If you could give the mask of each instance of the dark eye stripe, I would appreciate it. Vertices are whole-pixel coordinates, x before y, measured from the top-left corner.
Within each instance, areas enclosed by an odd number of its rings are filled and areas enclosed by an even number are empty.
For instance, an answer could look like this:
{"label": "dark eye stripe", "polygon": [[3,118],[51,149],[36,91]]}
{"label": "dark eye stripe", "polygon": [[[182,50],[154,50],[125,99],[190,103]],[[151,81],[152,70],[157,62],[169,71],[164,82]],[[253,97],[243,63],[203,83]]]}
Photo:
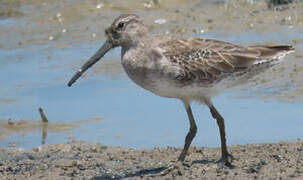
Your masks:
{"label": "dark eye stripe", "polygon": [[117,29],[120,30],[125,28],[127,24],[129,24],[133,22],[138,22],[138,20],[136,19],[129,19],[129,21],[125,22],[124,21],[120,21],[116,26]]}
{"label": "dark eye stripe", "polygon": [[121,21],[118,25],[118,28],[121,29],[124,27],[124,23],[122,22]]}

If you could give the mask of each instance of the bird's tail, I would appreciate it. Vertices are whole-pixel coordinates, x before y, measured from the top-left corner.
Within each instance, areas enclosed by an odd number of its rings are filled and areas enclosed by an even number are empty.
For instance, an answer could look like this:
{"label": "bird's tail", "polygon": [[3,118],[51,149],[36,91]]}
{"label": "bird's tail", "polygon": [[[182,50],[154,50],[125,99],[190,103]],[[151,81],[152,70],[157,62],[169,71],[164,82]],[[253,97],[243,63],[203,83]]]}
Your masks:
{"label": "bird's tail", "polygon": [[258,60],[253,64],[257,64],[267,62],[275,61],[281,59],[286,55],[290,53],[295,51],[295,49],[294,47],[290,45],[286,45],[270,46],[259,45],[257,46],[250,46],[250,48],[257,50],[261,53],[260,54],[258,57]]}

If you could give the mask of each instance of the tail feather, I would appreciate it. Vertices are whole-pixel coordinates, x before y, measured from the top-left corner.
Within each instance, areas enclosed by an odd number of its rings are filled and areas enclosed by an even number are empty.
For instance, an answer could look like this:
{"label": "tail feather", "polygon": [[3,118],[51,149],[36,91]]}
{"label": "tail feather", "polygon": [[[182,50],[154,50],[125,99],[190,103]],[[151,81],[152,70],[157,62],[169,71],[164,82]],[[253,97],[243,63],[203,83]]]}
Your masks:
{"label": "tail feather", "polygon": [[250,48],[257,50],[261,53],[260,54],[258,58],[263,59],[275,59],[285,55],[289,53],[294,51],[295,50],[293,46],[287,45],[279,45],[277,46],[250,46]]}
{"label": "tail feather", "polygon": [[289,51],[294,50],[294,47],[290,45],[278,45],[276,46],[267,46],[267,48],[274,49],[278,51]]}

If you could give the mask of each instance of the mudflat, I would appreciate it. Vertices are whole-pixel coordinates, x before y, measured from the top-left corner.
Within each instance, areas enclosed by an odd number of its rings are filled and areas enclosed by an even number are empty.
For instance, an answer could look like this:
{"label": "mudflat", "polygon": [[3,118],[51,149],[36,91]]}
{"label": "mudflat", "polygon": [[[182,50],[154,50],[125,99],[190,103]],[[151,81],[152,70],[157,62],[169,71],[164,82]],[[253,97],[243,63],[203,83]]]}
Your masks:
{"label": "mudflat", "polygon": [[73,141],[62,144],[45,145],[28,150],[15,148],[7,149],[0,148],[0,179],[22,179],[26,178],[35,179],[127,179],[239,179],[243,180],[248,179],[303,179],[303,140],[297,140],[289,142],[281,142],[270,144],[259,144],[233,145],[229,147],[230,151],[234,157],[233,164],[235,168],[225,168],[216,162],[220,157],[220,148],[191,147],[188,155],[186,159],[183,171],[175,170],[163,176],[158,176],[161,171],[170,164],[174,163],[182,149],[180,148],[168,147],[164,148],[144,149],[137,149],[107,146],[97,143],[78,141]]}

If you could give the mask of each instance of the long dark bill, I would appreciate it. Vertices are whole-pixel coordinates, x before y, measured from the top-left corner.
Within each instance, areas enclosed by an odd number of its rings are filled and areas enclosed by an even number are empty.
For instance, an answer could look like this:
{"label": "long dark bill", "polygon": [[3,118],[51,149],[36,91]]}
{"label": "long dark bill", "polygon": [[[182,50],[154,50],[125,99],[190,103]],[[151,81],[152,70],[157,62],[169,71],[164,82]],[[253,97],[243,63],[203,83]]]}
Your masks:
{"label": "long dark bill", "polygon": [[68,83],[68,85],[69,87],[82,75],[85,71],[91,67],[99,60],[111,49],[114,47],[111,42],[107,40],[99,50],[83,65],[74,75]]}

